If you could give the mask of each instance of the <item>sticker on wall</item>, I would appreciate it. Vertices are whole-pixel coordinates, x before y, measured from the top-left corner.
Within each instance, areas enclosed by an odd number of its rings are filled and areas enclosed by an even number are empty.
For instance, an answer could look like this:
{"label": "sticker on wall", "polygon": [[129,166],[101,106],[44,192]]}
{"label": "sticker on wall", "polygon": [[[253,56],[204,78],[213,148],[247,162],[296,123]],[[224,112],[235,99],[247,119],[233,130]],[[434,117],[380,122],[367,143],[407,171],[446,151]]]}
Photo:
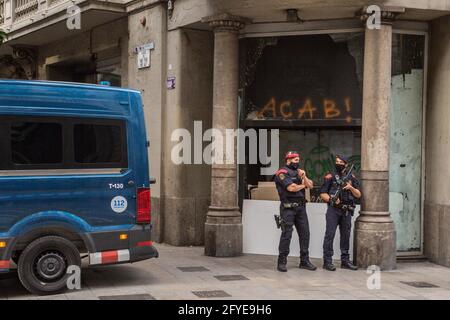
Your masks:
{"label": "sticker on wall", "polygon": [[111,202],[111,207],[114,212],[119,213],[123,213],[127,208],[128,204],[126,199],[122,196],[117,196],[113,198]]}
{"label": "sticker on wall", "polygon": [[168,90],[172,90],[175,89],[175,79],[177,78],[173,77],[168,77],[167,82],[167,88]]}

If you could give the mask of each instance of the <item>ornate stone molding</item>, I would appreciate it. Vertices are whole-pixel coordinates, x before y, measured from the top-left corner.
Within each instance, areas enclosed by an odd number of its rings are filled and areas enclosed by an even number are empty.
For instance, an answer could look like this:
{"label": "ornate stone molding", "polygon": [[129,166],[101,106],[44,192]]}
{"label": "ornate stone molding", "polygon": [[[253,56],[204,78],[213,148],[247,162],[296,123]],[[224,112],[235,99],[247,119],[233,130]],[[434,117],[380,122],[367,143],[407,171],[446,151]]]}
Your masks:
{"label": "ornate stone molding", "polygon": [[232,15],[227,13],[216,15],[203,18],[202,21],[203,23],[207,23],[213,28],[215,32],[229,31],[230,32],[237,32],[243,28],[247,23],[251,23],[251,20],[246,18]]}
{"label": "ornate stone molding", "polygon": [[[398,16],[406,12],[404,7],[401,7],[379,6],[381,10],[380,14],[381,16],[381,24],[386,24],[390,25],[396,20]],[[368,13],[367,12],[368,6],[365,6],[360,10],[356,12],[355,16],[359,18],[364,24],[367,20],[372,14]]]}
{"label": "ornate stone molding", "polygon": [[37,52],[35,47],[15,45],[13,48],[13,52],[12,56],[22,67],[25,71],[28,79],[36,79],[37,57]]}
{"label": "ornate stone molding", "polygon": [[0,56],[0,78],[15,79],[28,79],[26,73],[26,72],[20,63],[10,55],[3,55],[5,56]]}

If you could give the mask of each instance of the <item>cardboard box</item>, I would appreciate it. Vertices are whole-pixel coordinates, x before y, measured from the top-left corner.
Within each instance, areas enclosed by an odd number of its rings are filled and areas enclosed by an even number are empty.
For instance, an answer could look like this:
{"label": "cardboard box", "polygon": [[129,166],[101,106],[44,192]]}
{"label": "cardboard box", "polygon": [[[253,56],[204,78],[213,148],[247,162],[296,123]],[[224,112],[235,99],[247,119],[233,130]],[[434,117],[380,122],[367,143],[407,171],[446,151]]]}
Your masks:
{"label": "cardboard box", "polygon": [[[277,201],[281,200],[279,198],[278,192],[276,188],[275,182],[271,182],[263,181],[262,182],[258,182],[258,187],[250,190],[251,198],[253,200],[260,200]],[[306,188],[305,195],[306,199],[309,203],[310,199],[310,190]]]}
{"label": "cardboard box", "polygon": [[275,184],[275,182],[259,182],[257,188],[253,189],[250,192],[252,201],[253,200],[264,200],[275,201],[279,201],[279,198],[277,190]]}

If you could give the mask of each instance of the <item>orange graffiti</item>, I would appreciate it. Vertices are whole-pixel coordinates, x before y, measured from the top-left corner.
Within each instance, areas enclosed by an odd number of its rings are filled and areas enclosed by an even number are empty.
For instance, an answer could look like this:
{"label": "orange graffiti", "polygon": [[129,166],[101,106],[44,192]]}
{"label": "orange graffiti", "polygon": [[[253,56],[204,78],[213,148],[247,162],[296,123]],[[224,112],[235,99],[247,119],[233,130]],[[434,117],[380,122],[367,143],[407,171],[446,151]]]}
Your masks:
{"label": "orange graffiti", "polygon": [[343,105],[340,109],[335,100],[324,98],[322,108],[324,109],[318,110],[314,105],[311,98],[306,99],[302,107],[295,108],[290,100],[285,100],[278,104],[275,98],[271,97],[261,110],[256,113],[257,119],[264,119],[265,117],[272,118],[276,118],[278,114],[284,119],[292,119],[297,112],[298,119],[313,119],[317,118],[320,119],[322,114],[322,119],[326,119],[339,118],[344,120],[349,124],[353,119],[351,115],[351,110],[352,110],[350,97],[345,97],[343,100]]}
{"label": "orange graffiti", "polygon": [[298,118],[301,119],[307,111],[309,113],[310,119],[313,119],[314,117],[314,113],[317,109],[313,107],[311,99],[306,99],[305,103],[301,109],[299,109],[299,113]]}
{"label": "orange graffiti", "polygon": [[341,113],[339,109],[337,109],[336,104],[333,100],[325,99],[324,100],[324,108],[325,118],[327,119],[334,118],[338,117]]}
{"label": "orange graffiti", "polygon": [[345,97],[344,100],[344,104],[347,112],[350,112],[351,110],[351,101],[350,97]]}
{"label": "orange graffiti", "polygon": [[289,101],[285,101],[280,104],[280,112],[283,118],[287,119],[292,117],[293,113],[290,111],[286,113],[285,109],[289,107],[290,109],[291,105],[291,102]]}
{"label": "orange graffiti", "polygon": [[264,114],[268,111],[272,112],[272,117],[275,118],[276,116],[276,102],[275,98],[272,97],[269,101],[263,108],[262,110],[257,113],[257,117],[260,118],[264,118]]}
{"label": "orange graffiti", "polygon": [[[347,112],[350,113],[351,111],[351,101],[350,97],[345,97],[344,100],[344,104]],[[353,118],[349,115],[347,115],[346,120],[347,123],[351,123],[352,119]]]}

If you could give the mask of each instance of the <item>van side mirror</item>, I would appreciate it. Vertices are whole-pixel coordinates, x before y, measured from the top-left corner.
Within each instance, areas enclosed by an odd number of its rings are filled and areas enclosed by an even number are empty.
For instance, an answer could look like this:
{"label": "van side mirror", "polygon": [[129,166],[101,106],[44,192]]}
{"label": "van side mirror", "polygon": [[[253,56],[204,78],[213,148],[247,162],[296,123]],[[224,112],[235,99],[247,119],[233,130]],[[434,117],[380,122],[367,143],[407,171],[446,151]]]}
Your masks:
{"label": "van side mirror", "polygon": [[150,178],[150,186],[152,184],[156,184],[156,179],[154,178]]}

